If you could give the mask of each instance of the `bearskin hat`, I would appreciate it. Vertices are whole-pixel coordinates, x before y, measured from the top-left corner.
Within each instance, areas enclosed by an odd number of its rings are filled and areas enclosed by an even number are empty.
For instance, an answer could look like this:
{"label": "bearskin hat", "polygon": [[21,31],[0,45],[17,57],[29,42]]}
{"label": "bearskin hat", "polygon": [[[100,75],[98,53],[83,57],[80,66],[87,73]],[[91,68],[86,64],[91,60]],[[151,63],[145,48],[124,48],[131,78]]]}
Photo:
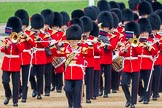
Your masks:
{"label": "bearskin hat", "polygon": [[133,13],[134,15],[134,21],[138,21],[139,17],[137,13]]}
{"label": "bearskin hat", "polygon": [[64,11],[60,12],[61,16],[62,14],[63,20],[62,25],[68,25],[69,20],[70,22],[70,17],[68,13]]}
{"label": "bearskin hat", "polygon": [[77,18],[73,18],[71,21],[70,19],[69,26],[74,24],[78,24],[80,27],[83,33],[84,29],[83,24],[83,21],[81,19]]}
{"label": "bearskin hat", "polygon": [[82,10],[78,9],[77,10],[73,10],[71,14],[72,19],[73,18],[77,17],[75,18],[79,18],[83,16],[84,16],[84,12]]}
{"label": "bearskin hat", "polygon": [[134,19],[134,15],[132,10],[128,9],[124,9],[122,12],[122,19],[123,23],[125,21],[133,21]]}
{"label": "bearskin hat", "polygon": [[142,18],[140,19],[139,19],[138,23],[140,27],[140,33],[146,32],[151,33],[152,29],[151,25],[148,19],[146,18]]}
{"label": "bearskin hat", "polygon": [[117,28],[119,23],[119,19],[117,15],[115,14],[117,13],[111,12],[113,18],[114,26],[113,28]]}
{"label": "bearskin hat", "polygon": [[118,15],[119,21],[120,23],[122,20],[122,14],[121,10],[117,8],[114,8],[109,11],[112,12],[116,13],[117,17]]}
{"label": "bearskin hat", "polygon": [[123,2],[119,2],[118,4],[120,8],[121,11],[126,8],[125,4]]}
{"label": "bearskin hat", "polygon": [[110,12],[106,11],[101,12],[98,16],[98,24],[101,23],[101,27],[109,27],[110,29],[114,27],[113,20],[113,18]]}
{"label": "bearskin hat", "polygon": [[84,15],[90,17],[91,19],[91,20],[95,21],[97,18],[97,13],[95,9],[95,8],[89,6],[89,7],[84,8]]}
{"label": "bearskin hat", "polygon": [[111,9],[114,8],[119,8],[120,10],[120,7],[118,3],[114,1],[111,1],[109,2]]}
{"label": "bearskin hat", "polygon": [[98,17],[99,11],[99,10],[97,6],[92,6],[95,10]]}
{"label": "bearskin hat", "polygon": [[141,0],[129,0],[128,3],[130,9],[134,11],[138,10],[139,2],[140,4]]}
{"label": "bearskin hat", "polygon": [[21,19],[22,25],[24,25],[28,26],[29,24],[29,16],[27,11],[23,9],[19,9],[15,12],[15,16],[19,17]]}
{"label": "bearskin hat", "polygon": [[13,16],[14,17],[10,17],[7,22],[6,27],[8,27],[12,29],[12,32],[20,33],[18,32],[22,31],[22,23],[20,18],[19,17]]}
{"label": "bearskin hat", "polygon": [[146,1],[142,1],[139,5],[139,14],[140,16],[147,15],[151,14],[153,12],[152,7],[150,3]]}
{"label": "bearskin hat", "polygon": [[63,22],[63,18],[61,14],[58,12],[54,12],[54,16],[55,16],[53,20],[52,26],[54,26],[61,27]]}
{"label": "bearskin hat", "polygon": [[162,4],[159,2],[153,2],[152,5],[153,11],[155,11],[159,9],[162,9]]}
{"label": "bearskin hat", "polygon": [[98,37],[99,33],[99,28],[97,23],[93,22],[92,21],[93,25],[93,29],[90,33],[91,36]]}
{"label": "bearskin hat", "polygon": [[148,17],[149,20],[152,28],[152,30],[159,30],[160,28],[161,22],[160,18],[157,14],[153,13],[154,14],[150,14]]}
{"label": "bearskin hat", "polygon": [[45,24],[44,17],[42,15],[38,14],[34,14],[33,16],[32,14],[31,21],[31,27],[34,29],[40,29],[44,27],[44,22]]}
{"label": "bearskin hat", "polygon": [[50,26],[52,26],[53,21],[54,17],[54,14],[52,10],[48,9],[45,9],[41,11],[41,15],[44,17],[45,23],[46,24]]}
{"label": "bearskin hat", "polygon": [[162,23],[162,10],[156,10],[155,13],[156,14],[160,17],[161,21],[161,25]]}
{"label": "bearskin hat", "polygon": [[140,33],[140,29],[139,24],[133,21],[128,22],[125,26],[125,31],[133,31],[136,36],[138,36]]}
{"label": "bearskin hat", "polygon": [[84,32],[89,32],[93,30],[93,25],[92,21],[89,17],[85,16],[84,16],[80,18],[82,20],[83,24]]}
{"label": "bearskin hat", "polygon": [[74,24],[70,26],[69,26],[67,30],[66,31],[66,39],[69,40],[81,40],[81,36],[83,32],[82,31],[79,25],[75,24]]}
{"label": "bearskin hat", "polygon": [[106,11],[110,9],[111,8],[110,5],[107,0],[99,0],[97,4],[97,8],[98,6],[100,13],[102,11]]}

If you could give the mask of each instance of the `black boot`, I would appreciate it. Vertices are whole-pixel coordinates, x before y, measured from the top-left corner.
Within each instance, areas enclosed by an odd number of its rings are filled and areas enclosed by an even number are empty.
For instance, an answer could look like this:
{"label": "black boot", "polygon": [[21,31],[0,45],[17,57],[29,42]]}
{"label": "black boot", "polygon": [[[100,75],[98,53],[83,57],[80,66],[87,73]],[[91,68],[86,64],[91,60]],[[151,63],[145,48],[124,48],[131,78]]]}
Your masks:
{"label": "black boot", "polygon": [[8,104],[10,99],[12,98],[10,97],[6,97],[6,99],[4,101],[4,105],[7,105]]}
{"label": "black boot", "polygon": [[32,96],[32,97],[36,97],[37,96],[37,92],[34,90],[33,89]]}

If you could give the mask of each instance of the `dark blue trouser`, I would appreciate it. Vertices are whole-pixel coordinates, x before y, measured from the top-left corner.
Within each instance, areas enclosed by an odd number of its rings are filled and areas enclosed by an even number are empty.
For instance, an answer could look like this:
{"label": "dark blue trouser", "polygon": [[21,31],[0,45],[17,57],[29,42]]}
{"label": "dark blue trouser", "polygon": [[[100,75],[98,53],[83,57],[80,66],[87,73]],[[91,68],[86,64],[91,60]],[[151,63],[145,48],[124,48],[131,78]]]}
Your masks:
{"label": "dark blue trouser", "polygon": [[93,86],[94,94],[93,92],[93,97],[95,97],[99,96],[99,91],[100,77],[100,71],[98,70],[94,70],[94,77],[93,81],[94,79],[93,84],[94,84]]}
{"label": "dark blue trouser", "polygon": [[2,81],[5,92],[5,96],[7,97],[11,97],[12,96],[11,89],[9,84],[10,80],[10,75],[12,75],[12,79],[13,93],[13,103],[18,103],[18,98],[19,90],[19,86],[20,72],[15,72],[3,71],[2,77]]}
{"label": "dark blue trouser", "polygon": [[27,99],[28,85],[28,81],[29,69],[30,65],[23,65],[21,66],[22,70],[22,99]]}
{"label": "dark blue trouser", "polygon": [[[43,94],[43,74],[45,70],[45,65],[33,65],[30,77],[30,80],[32,88],[33,89],[37,91],[38,95]],[[37,81],[35,80],[35,76],[36,74]]]}
{"label": "dark blue trouser", "polygon": [[[146,91],[148,84],[149,79],[151,70],[141,70],[140,73],[139,87],[138,93],[140,97],[141,96],[144,97],[144,101],[149,101],[150,99],[150,90],[152,83],[152,79],[150,82],[149,88],[147,92]],[[143,83],[142,85],[142,81],[143,79]],[[144,88],[143,86],[144,83]]]}
{"label": "dark blue trouser", "polygon": [[104,74],[105,79],[104,77],[105,81],[104,80],[105,83],[104,90],[104,94],[107,95],[109,92],[110,94],[111,82],[111,75],[112,71],[111,73],[112,65],[110,64],[101,64],[101,69],[100,82],[100,91],[103,91],[103,81],[102,76],[103,72]]}
{"label": "dark blue trouser", "polygon": [[152,89],[153,97],[157,97],[157,96],[159,92],[160,81],[161,67],[160,65],[156,65],[155,64],[154,69],[152,76]]}
{"label": "dark blue trouser", "polygon": [[30,81],[32,90],[36,90],[37,85],[36,82],[35,75],[36,77],[36,72],[34,68],[32,67],[30,74]]}
{"label": "dark blue trouser", "polygon": [[86,99],[91,99],[93,94],[93,80],[94,72],[94,68],[90,67],[87,67],[86,70],[85,78],[86,88]]}
{"label": "dark blue trouser", "polygon": [[65,85],[64,89],[66,94],[67,100],[68,98],[68,103],[70,107],[75,106],[72,108],[81,108],[81,100],[82,86],[83,81],[81,80],[65,80]]}
{"label": "dark blue trouser", "polygon": [[161,72],[160,79],[160,83],[159,92],[162,92],[162,65],[161,68]]}
{"label": "dark blue trouser", "polygon": [[62,90],[63,82],[63,73],[57,73],[57,74],[54,72],[52,72],[52,85],[55,89],[56,87],[56,90]]}
{"label": "dark blue trouser", "polygon": [[50,93],[50,89],[51,85],[52,74],[53,70],[52,71],[53,67],[52,69],[52,63],[49,63],[45,65],[45,70],[44,74],[45,80],[45,93]]}
{"label": "dark blue trouser", "polygon": [[120,78],[120,72],[116,72],[116,71],[112,69],[112,73],[111,80],[112,78],[111,82],[111,86],[112,90],[119,90]]}
{"label": "dark blue trouser", "polygon": [[[131,104],[136,104],[137,102],[137,96],[138,88],[139,80],[140,76],[139,78],[140,73],[138,72],[133,72],[131,73],[125,72],[122,73],[122,78],[121,83],[122,89],[128,102],[131,102]],[[132,78],[132,86],[131,93],[130,93],[128,85],[128,80],[131,80]]]}

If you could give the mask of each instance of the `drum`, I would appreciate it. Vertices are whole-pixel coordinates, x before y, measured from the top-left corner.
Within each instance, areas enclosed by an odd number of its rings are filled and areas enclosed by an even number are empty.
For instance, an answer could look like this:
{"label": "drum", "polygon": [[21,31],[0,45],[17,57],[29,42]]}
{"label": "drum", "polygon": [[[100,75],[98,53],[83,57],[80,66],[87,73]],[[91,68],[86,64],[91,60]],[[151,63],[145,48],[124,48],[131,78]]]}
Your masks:
{"label": "drum", "polygon": [[66,59],[65,57],[55,57],[54,56],[53,61],[52,63],[55,68],[59,67],[60,66],[64,63],[65,63]]}
{"label": "drum", "polygon": [[113,54],[113,58],[112,67],[116,72],[121,72],[119,71],[123,70],[123,60],[124,60],[122,56],[121,58],[117,52],[114,56]]}

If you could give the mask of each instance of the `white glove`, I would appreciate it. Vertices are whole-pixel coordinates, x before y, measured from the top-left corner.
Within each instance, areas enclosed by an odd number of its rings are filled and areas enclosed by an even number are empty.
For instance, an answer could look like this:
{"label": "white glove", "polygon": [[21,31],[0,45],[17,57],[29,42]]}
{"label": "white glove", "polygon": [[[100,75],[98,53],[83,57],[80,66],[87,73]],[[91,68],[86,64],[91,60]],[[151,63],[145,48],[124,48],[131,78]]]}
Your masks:
{"label": "white glove", "polygon": [[56,42],[56,40],[51,40],[50,45],[51,46],[53,46]]}
{"label": "white glove", "polygon": [[62,46],[64,44],[62,42],[58,42],[58,46]]}

